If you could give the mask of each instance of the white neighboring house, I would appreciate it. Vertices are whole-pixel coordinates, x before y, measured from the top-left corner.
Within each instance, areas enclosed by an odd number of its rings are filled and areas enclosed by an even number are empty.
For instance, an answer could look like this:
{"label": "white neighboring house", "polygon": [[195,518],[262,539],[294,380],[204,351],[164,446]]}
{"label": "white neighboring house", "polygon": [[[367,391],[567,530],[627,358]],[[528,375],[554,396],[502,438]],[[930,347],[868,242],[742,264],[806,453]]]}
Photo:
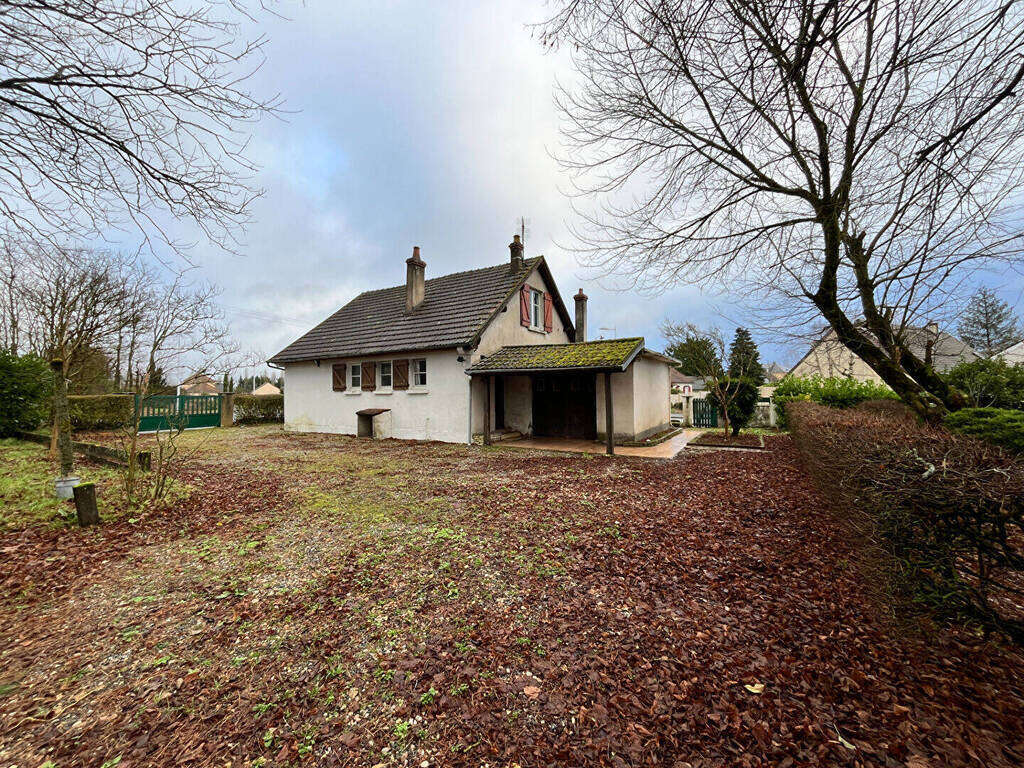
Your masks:
{"label": "white neighboring house", "polygon": [[285,430],[301,432],[326,432],[366,436],[465,442],[480,433],[488,443],[496,433],[516,432],[537,436],[594,439],[606,437],[605,382],[611,383],[612,433],[616,442],[639,440],[670,427],[669,372],[674,360],[644,348],[642,337],[585,342],[587,297],[580,291],[575,297],[575,324],[567,311],[543,256],[525,260],[519,236],[514,237],[507,263],[425,280],[425,265],[417,246],[408,260],[406,285],[364,292],[268,361],[285,369]]}
{"label": "white neighboring house", "polygon": [[1005,349],[1001,352],[996,354],[995,357],[999,358],[1012,365],[1024,365],[1024,340]]}
{"label": "white neighboring house", "polygon": [[280,388],[269,382],[266,382],[255,389],[252,394],[255,396],[274,396],[282,394]]}

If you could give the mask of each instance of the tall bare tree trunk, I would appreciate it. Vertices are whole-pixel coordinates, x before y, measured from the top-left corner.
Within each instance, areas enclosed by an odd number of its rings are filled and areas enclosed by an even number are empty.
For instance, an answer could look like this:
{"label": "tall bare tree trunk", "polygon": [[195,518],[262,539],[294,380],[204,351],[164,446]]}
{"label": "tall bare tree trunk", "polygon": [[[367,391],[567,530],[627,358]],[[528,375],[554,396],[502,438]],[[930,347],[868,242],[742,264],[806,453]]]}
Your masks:
{"label": "tall bare tree trunk", "polygon": [[54,437],[56,441],[60,464],[60,477],[67,477],[73,469],[73,455],[70,432],[71,428],[67,391],[67,381],[65,377],[65,360],[57,358],[51,361],[51,368],[54,374]]}

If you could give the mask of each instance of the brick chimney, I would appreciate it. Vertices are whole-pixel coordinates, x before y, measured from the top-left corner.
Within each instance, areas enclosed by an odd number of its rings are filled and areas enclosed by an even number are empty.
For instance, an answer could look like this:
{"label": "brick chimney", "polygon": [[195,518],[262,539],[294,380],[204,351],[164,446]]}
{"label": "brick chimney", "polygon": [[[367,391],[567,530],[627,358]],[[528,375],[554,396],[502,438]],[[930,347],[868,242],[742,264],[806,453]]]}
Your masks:
{"label": "brick chimney", "polygon": [[509,245],[510,253],[510,266],[512,272],[518,272],[522,270],[524,266],[524,248],[519,234],[514,235],[513,242]]}
{"label": "brick chimney", "polygon": [[406,301],[406,312],[412,312],[423,302],[425,290],[424,286],[425,264],[420,257],[420,246],[414,246],[412,257],[406,260],[407,268]]}
{"label": "brick chimney", "polygon": [[588,299],[580,287],[578,293],[574,296],[575,304],[575,335],[574,339],[577,343],[586,341],[587,304]]}

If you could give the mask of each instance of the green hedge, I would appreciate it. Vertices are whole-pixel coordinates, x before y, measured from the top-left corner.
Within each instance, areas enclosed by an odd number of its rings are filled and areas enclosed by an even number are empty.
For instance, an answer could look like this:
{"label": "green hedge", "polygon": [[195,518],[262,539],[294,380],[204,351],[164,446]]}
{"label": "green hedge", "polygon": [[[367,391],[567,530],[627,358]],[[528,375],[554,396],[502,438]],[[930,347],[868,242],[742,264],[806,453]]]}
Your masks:
{"label": "green hedge", "polygon": [[1024,454],[1024,411],[993,408],[973,408],[961,410],[950,414],[945,418],[945,425],[951,430],[978,438],[1020,454]]}
{"label": "green hedge", "polygon": [[234,423],[239,424],[248,424],[272,422],[282,423],[284,419],[284,395],[257,396],[251,395],[234,395]]}
{"label": "green hedge", "polygon": [[52,375],[46,361],[34,355],[17,356],[0,350],[0,437],[10,436],[21,430],[33,430],[40,426],[49,416],[52,391]]}
{"label": "green hedge", "polygon": [[1012,409],[1024,409],[1024,365],[1018,364],[1012,365],[1001,359],[980,359],[969,362],[961,362],[943,376],[950,384],[968,395],[975,406],[987,408]]}
{"label": "green hedge", "polygon": [[115,394],[111,395],[98,395],[68,396],[72,430],[109,430],[122,428],[132,423],[134,415],[134,394]]}
{"label": "green hedge", "polygon": [[786,404],[792,402],[812,402],[835,408],[849,408],[864,402],[891,399],[899,399],[897,395],[884,384],[841,377],[826,378],[818,375],[807,377],[787,376],[780,381],[772,395],[778,414],[779,426],[786,427]]}

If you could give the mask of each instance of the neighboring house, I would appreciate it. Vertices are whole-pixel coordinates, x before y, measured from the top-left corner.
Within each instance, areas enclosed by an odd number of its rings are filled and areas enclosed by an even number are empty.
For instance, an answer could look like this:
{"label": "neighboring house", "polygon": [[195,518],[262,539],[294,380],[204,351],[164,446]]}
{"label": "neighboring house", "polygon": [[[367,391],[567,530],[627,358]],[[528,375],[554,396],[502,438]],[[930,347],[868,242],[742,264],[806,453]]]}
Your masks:
{"label": "neighboring house", "polygon": [[276,386],[268,382],[266,382],[254,390],[252,394],[255,396],[272,396],[281,394],[281,390]]}
{"label": "neighboring house", "polygon": [[1016,364],[1020,364],[1024,365],[1024,340],[1011,346],[996,354],[995,357],[999,358],[1012,365]]}
{"label": "neighboring house", "polygon": [[220,390],[217,384],[212,378],[205,374],[196,374],[191,376],[181,383],[179,390],[181,395],[213,395],[218,394]]}
{"label": "neighboring house", "polygon": [[[862,381],[872,381],[883,384],[881,377],[865,362],[839,341],[833,329],[829,328],[789,373],[795,376],[847,377]],[[962,341],[939,329],[937,325],[933,323],[923,327],[908,327],[906,331],[909,349],[921,359],[925,359],[928,345],[931,344],[932,366],[939,372],[946,372],[961,361],[971,361],[979,358],[978,354]]]}
{"label": "neighboring house", "polygon": [[778,382],[787,375],[787,371],[781,367],[778,363],[773,362],[764,368],[766,380],[767,384],[774,384]]}
{"label": "neighboring house", "polygon": [[567,311],[544,258],[525,259],[518,235],[510,246],[510,260],[503,264],[426,280],[418,246],[408,260],[406,285],[365,292],[269,360],[286,371],[285,426],[286,430],[466,442],[474,435],[505,430],[534,435],[592,439],[605,434],[605,381],[610,381],[614,437],[619,441],[641,439],[670,426],[669,373],[674,360],[645,349],[642,337],[585,343],[587,297],[581,291],[575,297],[575,323]]}

